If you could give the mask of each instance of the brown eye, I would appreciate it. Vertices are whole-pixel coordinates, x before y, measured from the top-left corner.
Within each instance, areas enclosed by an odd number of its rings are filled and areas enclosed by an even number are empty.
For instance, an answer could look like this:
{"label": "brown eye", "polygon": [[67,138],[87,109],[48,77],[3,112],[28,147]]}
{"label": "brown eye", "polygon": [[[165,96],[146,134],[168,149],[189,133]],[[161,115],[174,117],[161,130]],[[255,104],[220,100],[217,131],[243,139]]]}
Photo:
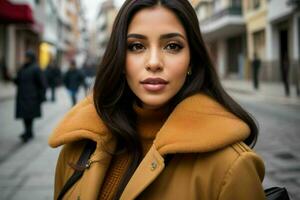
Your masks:
{"label": "brown eye", "polygon": [[139,52],[143,50],[144,49],[146,48],[140,43],[132,43],[128,45],[128,50],[134,52]]}
{"label": "brown eye", "polygon": [[175,43],[170,43],[164,48],[167,50],[171,51],[176,52],[180,51],[183,47],[182,45]]}

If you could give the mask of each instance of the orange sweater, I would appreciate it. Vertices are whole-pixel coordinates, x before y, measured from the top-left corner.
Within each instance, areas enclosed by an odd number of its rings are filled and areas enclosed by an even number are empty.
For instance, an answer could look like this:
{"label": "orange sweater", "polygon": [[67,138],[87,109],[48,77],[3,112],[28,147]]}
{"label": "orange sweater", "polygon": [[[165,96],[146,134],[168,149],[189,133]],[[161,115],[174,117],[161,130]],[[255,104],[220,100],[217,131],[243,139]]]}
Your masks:
{"label": "orange sweater", "polygon": [[[141,108],[137,106],[134,106],[134,110],[136,111],[137,117],[137,132],[139,133],[142,150],[142,156],[144,157],[150,148],[155,138],[156,134],[162,126],[166,119],[169,114],[164,110],[146,110]],[[114,155],[111,163],[107,173],[102,187],[100,191],[99,200],[109,200],[113,199],[117,191],[119,185],[123,176],[130,165],[131,157],[128,153],[124,153],[119,155]]]}

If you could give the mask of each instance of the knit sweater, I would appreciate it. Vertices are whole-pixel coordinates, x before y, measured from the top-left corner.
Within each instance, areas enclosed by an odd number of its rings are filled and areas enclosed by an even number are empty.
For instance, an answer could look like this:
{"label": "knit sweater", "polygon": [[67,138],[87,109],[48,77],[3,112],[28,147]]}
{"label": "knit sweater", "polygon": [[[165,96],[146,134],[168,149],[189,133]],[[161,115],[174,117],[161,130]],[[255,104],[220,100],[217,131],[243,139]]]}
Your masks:
{"label": "knit sweater", "polygon": [[[160,129],[165,121],[168,115],[167,111],[162,109],[156,110],[149,110],[143,109],[135,105],[134,109],[137,115],[137,130],[142,148],[142,157],[144,157],[150,148],[155,138],[156,134]],[[117,190],[126,171],[129,167],[132,158],[131,158],[130,154],[126,153],[122,153],[114,156],[108,170],[105,178],[104,183],[100,191],[99,200],[109,200],[113,199],[116,194]]]}

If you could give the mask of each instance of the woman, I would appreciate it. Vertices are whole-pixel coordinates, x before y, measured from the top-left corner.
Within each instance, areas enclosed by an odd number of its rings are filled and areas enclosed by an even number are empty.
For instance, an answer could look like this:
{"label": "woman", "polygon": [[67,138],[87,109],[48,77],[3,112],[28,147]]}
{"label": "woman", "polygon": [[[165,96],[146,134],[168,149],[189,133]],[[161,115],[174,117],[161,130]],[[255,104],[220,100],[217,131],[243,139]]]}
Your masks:
{"label": "woman", "polygon": [[109,43],[95,81],[93,95],[80,102],[64,119],[49,139],[49,144],[53,147],[64,145],[59,158],[56,171],[55,194],[56,198],[71,175],[87,141],[93,141],[97,144],[94,152],[91,156],[83,175],[64,195],[64,199],[162,199],[166,200],[183,199],[223,200],[242,199],[265,199],[261,183],[264,175],[264,167],[260,158],[247,146],[255,144],[258,130],[253,120],[243,109],[228,96],[221,86],[202,39],[196,15],[188,1],[168,0],[127,0],[117,15]]}
{"label": "woman", "polygon": [[25,132],[20,135],[21,141],[26,142],[34,137],[33,126],[35,118],[41,117],[41,105],[44,100],[45,102],[46,80],[43,73],[39,67],[36,63],[36,57],[34,51],[27,51],[25,54],[25,62],[18,72],[16,77],[14,81],[17,85],[16,106],[16,118],[19,118],[23,120]]}

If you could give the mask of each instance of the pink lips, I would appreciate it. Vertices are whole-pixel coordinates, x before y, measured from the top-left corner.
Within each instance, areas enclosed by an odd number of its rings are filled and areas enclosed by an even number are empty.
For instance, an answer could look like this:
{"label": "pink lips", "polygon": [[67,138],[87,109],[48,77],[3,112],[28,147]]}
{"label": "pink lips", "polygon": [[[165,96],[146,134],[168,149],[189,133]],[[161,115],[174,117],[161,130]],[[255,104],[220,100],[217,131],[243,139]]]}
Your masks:
{"label": "pink lips", "polygon": [[169,82],[161,78],[148,78],[140,82],[146,90],[152,92],[156,92],[160,91],[164,89],[168,83]]}

